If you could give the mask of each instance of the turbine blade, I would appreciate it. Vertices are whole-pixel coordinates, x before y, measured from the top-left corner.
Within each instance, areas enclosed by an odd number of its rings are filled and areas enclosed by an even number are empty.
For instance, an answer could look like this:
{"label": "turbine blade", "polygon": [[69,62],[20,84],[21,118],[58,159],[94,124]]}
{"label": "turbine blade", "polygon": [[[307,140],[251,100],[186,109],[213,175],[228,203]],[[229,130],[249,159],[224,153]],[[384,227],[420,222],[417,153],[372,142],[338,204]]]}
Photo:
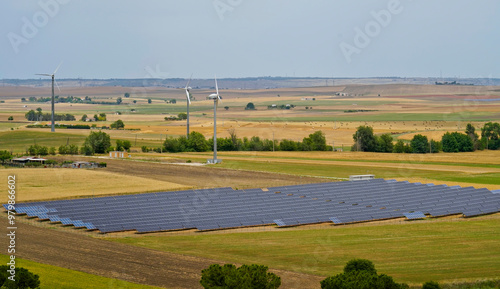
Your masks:
{"label": "turbine blade", "polygon": [[193,75],[192,73],[186,85],[185,89],[187,89],[189,86],[190,82],[192,78],[192,74]]}
{"label": "turbine blade", "polygon": [[53,75],[49,74],[34,74],[36,75],[47,76],[51,77]]}
{"label": "turbine blade", "polygon": [[57,68],[55,70],[53,74],[55,75],[58,70],[63,62],[61,61]]}
{"label": "turbine blade", "polygon": [[186,91],[187,100],[189,105],[191,104],[190,98],[190,94],[188,90],[186,88],[185,92]]}
{"label": "turbine blade", "polygon": [[216,93],[219,98],[219,94],[217,80],[216,76],[215,74],[215,79],[216,89]]}
{"label": "turbine blade", "polygon": [[56,80],[54,79],[55,84],[57,88],[59,91],[60,93],[61,91],[58,84]]}

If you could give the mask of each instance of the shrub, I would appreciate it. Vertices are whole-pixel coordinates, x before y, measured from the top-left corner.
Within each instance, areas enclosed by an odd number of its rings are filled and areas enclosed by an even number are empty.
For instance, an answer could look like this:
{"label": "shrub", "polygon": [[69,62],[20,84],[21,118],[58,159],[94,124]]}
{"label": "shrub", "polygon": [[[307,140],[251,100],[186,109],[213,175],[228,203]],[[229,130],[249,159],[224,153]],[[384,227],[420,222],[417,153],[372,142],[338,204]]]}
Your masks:
{"label": "shrub", "polygon": [[437,282],[433,281],[429,281],[425,283],[424,282],[422,289],[441,289],[441,287]]}
{"label": "shrub", "polygon": [[209,268],[202,270],[202,275],[200,283],[204,288],[234,288],[257,289],[272,289],[279,288],[281,284],[281,280],[279,276],[269,272],[267,266],[253,264],[251,265],[243,265],[237,269],[233,264],[226,264],[223,266],[216,264],[212,264]]}
{"label": "shrub", "polygon": [[109,135],[103,132],[99,131],[100,132],[91,132],[89,136],[86,139],[82,148],[81,153],[87,155],[91,155],[95,153],[104,153],[108,152],[109,147],[111,146],[110,137]]}
{"label": "shrub", "polygon": [[370,289],[374,288],[379,289],[406,289],[410,287],[405,283],[397,284],[391,277],[384,274],[377,275],[376,269],[371,261],[363,259],[354,259],[349,261],[344,268],[344,273],[324,279],[320,283],[322,289]]}
{"label": "shrub", "polygon": [[15,272],[16,276],[15,281],[9,280],[10,272],[9,274],[10,267],[6,265],[2,265],[0,268],[0,288],[21,288],[25,289],[32,288],[40,288],[40,283],[39,276],[22,267],[16,267]]}

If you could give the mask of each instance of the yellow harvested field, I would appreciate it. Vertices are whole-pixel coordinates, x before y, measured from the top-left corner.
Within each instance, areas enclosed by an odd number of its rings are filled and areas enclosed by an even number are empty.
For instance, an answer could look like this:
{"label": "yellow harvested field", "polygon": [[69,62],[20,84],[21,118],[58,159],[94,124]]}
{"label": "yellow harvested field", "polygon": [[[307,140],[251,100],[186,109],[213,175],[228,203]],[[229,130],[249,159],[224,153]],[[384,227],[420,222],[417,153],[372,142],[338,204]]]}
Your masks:
{"label": "yellow harvested field", "polygon": [[[119,174],[107,172],[99,169],[91,170],[84,169],[50,168],[33,168],[13,169],[9,168],[0,170],[0,179],[7,180],[8,175],[16,175],[16,201],[32,201],[91,196],[160,191],[188,189],[190,187],[170,182],[155,180],[132,176],[124,176]],[[0,202],[5,203],[7,200],[7,194],[0,195]]]}

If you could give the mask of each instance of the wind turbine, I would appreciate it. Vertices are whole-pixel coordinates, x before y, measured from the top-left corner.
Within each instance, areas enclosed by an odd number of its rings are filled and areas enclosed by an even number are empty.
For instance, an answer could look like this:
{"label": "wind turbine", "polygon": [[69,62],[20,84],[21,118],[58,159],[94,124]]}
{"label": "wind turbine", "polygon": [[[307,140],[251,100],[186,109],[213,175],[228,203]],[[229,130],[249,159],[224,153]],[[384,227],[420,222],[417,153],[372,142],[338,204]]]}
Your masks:
{"label": "wind turbine", "polygon": [[184,89],[185,89],[187,100],[187,137],[189,140],[189,132],[190,134],[189,127],[189,107],[191,103],[190,98],[190,93],[191,87],[189,86],[192,76],[193,75],[191,75],[189,80],[186,85]]}
{"label": "wind turbine", "polygon": [[51,132],[55,132],[55,124],[54,119],[55,111],[55,107],[54,102],[55,104],[54,87],[54,83],[55,83],[60,93],[60,89],[55,80],[55,75],[60,66],[61,66],[62,62],[61,62],[56,69],[52,74],[37,74],[35,75],[48,76],[52,78],[52,88],[51,107]]}
{"label": "wind turbine", "polygon": [[220,101],[222,102],[221,98],[219,94],[217,80],[215,75],[216,93],[212,94],[209,95],[209,98],[214,100],[214,135],[213,139],[214,143],[214,155],[213,160],[207,160],[211,163],[212,163],[216,164],[221,162],[222,161],[217,159],[217,146],[216,127],[216,112],[219,100]]}

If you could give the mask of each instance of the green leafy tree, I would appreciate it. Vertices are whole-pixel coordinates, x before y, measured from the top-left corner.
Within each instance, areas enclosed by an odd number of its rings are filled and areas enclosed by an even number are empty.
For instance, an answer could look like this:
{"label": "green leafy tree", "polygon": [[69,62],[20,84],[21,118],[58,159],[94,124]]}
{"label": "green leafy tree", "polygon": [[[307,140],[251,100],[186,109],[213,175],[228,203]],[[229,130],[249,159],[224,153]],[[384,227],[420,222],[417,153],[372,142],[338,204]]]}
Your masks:
{"label": "green leafy tree", "polygon": [[466,130],[465,131],[466,135],[470,138],[473,144],[473,149],[474,151],[480,148],[480,144],[479,137],[475,130],[475,127],[470,123],[469,122],[466,126]]}
{"label": "green leafy tree", "polygon": [[189,138],[187,141],[187,146],[188,150],[198,152],[203,152],[207,151],[211,148],[210,147],[207,141],[203,135],[201,133],[193,131],[189,134]]}
{"label": "green leafy tree", "polygon": [[48,155],[49,151],[49,150],[47,147],[38,145],[31,145],[28,149],[28,153],[31,155],[36,156],[34,155],[39,155],[43,156]]}
{"label": "green leafy tree", "polygon": [[83,114],[81,118],[81,121],[86,121],[88,117],[87,114]]}
{"label": "green leafy tree", "polygon": [[395,153],[404,153],[406,152],[405,147],[406,145],[403,140],[398,140],[394,146],[393,151]]}
{"label": "green leafy tree", "polygon": [[444,152],[472,152],[474,149],[474,145],[472,139],[468,135],[456,132],[448,132],[442,136],[442,148]]}
{"label": "green leafy tree", "polygon": [[420,134],[416,134],[411,141],[410,146],[412,150],[413,153],[421,153],[425,154],[425,153],[429,152],[429,143],[427,137]]}
{"label": "green leafy tree", "polygon": [[121,151],[125,148],[123,148],[123,144],[122,140],[116,140],[116,151]]}
{"label": "green leafy tree", "polygon": [[493,150],[500,148],[500,124],[498,123],[489,122],[485,124],[481,130],[481,136],[484,141],[486,148],[486,149]]}
{"label": "green leafy tree", "polygon": [[10,267],[6,265],[2,265],[0,268],[0,288],[17,289],[40,288],[40,283],[39,276],[22,267],[17,267],[15,270],[15,281],[9,280],[10,272],[9,273]]}
{"label": "green leafy tree", "polygon": [[296,141],[291,140],[283,139],[285,140],[281,140],[281,141],[279,144],[279,149],[282,151],[297,151],[299,147]]}
{"label": "green leafy tree", "polygon": [[152,99],[150,98],[148,98],[147,102],[148,100],[148,104],[151,104],[152,103]]}
{"label": "green leafy tree", "polygon": [[122,98],[120,97],[118,97],[116,102],[118,103],[116,104],[121,104],[122,102]]}
{"label": "green leafy tree", "polygon": [[9,116],[8,119],[8,121],[13,121],[14,120],[13,116]]}
{"label": "green leafy tree", "polygon": [[326,151],[327,149],[326,140],[325,136],[322,131],[317,131],[312,134],[311,134],[306,138],[303,139],[303,150],[318,151]]}
{"label": "green leafy tree", "polygon": [[442,143],[440,141],[436,141],[432,140],[430,142],[430,152],[433,153],[437,153],[442,150]]}
{"label": "green leafy tree", "polygon": [[125,99],[126,98],[129,98],[130,96],[130,92],[129,94],[128,92],[124,94]]}
{"label": "green leafy tree", "polygon": [[225,106],[224,108],[226,111],[229,110],[229,106]]}
{"label": "green leafy tree", "polygon": [[50,147],[49,150],[49,154],[52,155],[56,155],[56,148],[54,147]]}
{"label": "green leafy tree", "polygon": [[137,102],[137,100],[133,100],[133,103],[136,104]]}
{"label": "green leafy tree", "polygon": [[110,125],[111,128],[116,129],[123,129],[125,126],[122,120],[118,120],[114,122]]}
{"label": "green leafy tree", "polygon": [[368,260],[360,259],[355,259],[348,262],[344,268],[344,273],[324,279],[320,283],[322,289],[406,289],[410,287],[406,284],[402,283],[400,284],[395,282],[391,277],[384,274],[378,275],[372,262]]}
{"label": "green leafy tree", "polygon": [[226,264],[223,266],[216,264],[212,264],[209,268],[202,270],[202,275],[200,283],[205,289],[213,288],[236,289],[272,289],[279,288],[281,284],[281,278],[273,273],[268,272],[268,267],[266,266],[253,264],[251,265],[243,265],[238,268],[231,264]]}
{"label": "green leafy tree", "polygon": [[181,120],[186,120],[187,118],[187,113],[179,113],[178,115],[178,119]]}
{"label": "green leafy tree", "polygon": [[377,151],[380,152],[388,153],[393,152],[394,147],[392,135],[390,134],[382,134],[377,140]]}
{"label": "green leafy tree", "polygon": [[377,147],[377,140],[373,132],[373,128],[368,126],[359,126],[355,134],[353,134],[353,139],[355,143],[352,148],[353,151],[358,151],[375,152]]}
{"label": "green leafy tree", "polygon": [[429,281],[424,283],[422,289],[441,289],[441,287],[437,282],[433,281]]}
{"label": "green leafy tree", "polygon": [[0,160],[2,164],[11,159],[12,158],[12,154],[9,151],[5,150],[0,150]]}
{"label": "green leafy tree", "polygon": [[91,132],[89,136],[86,138],[82,148],[82,153],[86,155],[92,155],[96,153],[100,154],[109,152],[108,151],[108,150],[111,146],[110,136],[107,134],[103,132],[99,131],[100,132]]}
{"label": "green leafy tree", "polygon": [[255,105],[251,102],[247,103],[247,104],[245,108],[245,110],[255,110]]}

